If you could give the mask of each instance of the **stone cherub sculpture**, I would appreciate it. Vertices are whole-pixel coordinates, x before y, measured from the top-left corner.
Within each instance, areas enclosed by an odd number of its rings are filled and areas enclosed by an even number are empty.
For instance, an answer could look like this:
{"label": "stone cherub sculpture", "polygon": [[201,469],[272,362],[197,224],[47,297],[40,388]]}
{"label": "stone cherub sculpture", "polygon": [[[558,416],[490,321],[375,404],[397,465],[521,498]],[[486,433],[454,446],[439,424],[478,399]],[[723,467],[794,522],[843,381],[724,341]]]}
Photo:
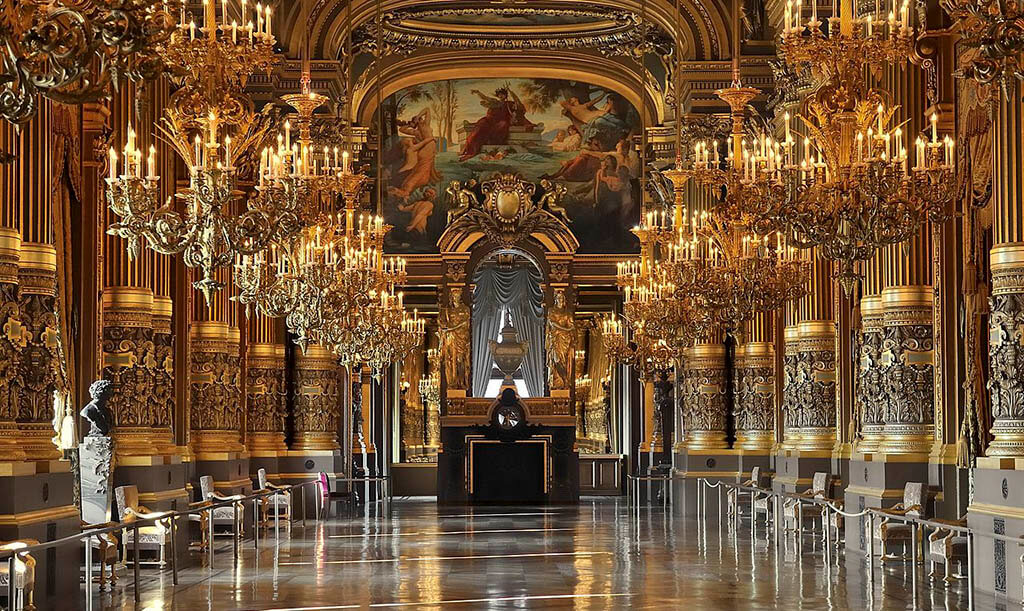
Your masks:
{"label": "stone cherub sculpture", "polygon": [[113,390],[113,383],[108,380],[96,380],[89,388],[89,393],[92,400],[81,410],[80,415],[90,422],[88,437],[103,437],[108,435],[112,427],[112,417],[107,404]]}
{"label": "stone cherub sculpture", "polygon": [[558,183],[554,183],[548,179],[542,179],[540,183],[543,193],[538,204],[540,208],[544,209],[562,220],[568,224],[570,221],[566,209],[560,205],[567,191],[567,187]]}

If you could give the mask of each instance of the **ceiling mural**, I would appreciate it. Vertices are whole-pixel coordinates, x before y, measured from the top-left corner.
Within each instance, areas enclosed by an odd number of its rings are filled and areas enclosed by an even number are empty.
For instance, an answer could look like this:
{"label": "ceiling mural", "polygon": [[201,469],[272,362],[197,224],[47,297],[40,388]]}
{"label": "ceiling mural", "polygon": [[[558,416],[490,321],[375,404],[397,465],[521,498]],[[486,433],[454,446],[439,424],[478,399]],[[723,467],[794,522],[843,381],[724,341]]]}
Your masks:
{"label": "ceiling mural", "polygon": [[396,253],[437,253],[437,242],[447,223],[448,212],[458,206],[452,200],[462,188],[479,192],[481,184],[496,173],[517,173],[531,181],[547,180],[565,187],[564,205],[582,253],[606,253],[634,251],[639,247],[629,229],[639,221],[639,156],[628,143],[639,131],[640,119],[634,107],[619,94],[585,82],[557,79],[503,79],[487,78],[435,81],[401,89],[385,99],[376,121],[383,119],[383,151],[381,163],[385,220],[394,226],[386,249]]}

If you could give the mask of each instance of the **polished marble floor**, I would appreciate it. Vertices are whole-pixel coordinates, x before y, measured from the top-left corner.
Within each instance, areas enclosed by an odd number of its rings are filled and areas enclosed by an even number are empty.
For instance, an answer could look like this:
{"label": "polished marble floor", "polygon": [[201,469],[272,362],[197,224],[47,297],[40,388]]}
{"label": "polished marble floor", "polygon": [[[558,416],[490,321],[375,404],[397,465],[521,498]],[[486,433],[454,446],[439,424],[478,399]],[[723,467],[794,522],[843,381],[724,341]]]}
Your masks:
{"label": "polished marble floor", "polygon": [[[752,544],[746,523],[737,537],[715,525],[703,531],[692,521],[669,517],[659,509],[643,510],[638,521],[619,499],[587,499],[577,507],[491,507],[470,509],[438,506],[429,500],[395,502],[393,518],[341,518],[284,531],[277,546],[272,535],[255,551],[250,540],[242,549],[236,566],[230,542],[220,541],[213,568],[200,567],[181,570],[179,587],[173,588],[169,571],[143,569],[141,604],[134,606],[129,571],[120,582],[128,587],[94,597],[96,609],[271,610],[310,611],[371,608],[461,609],[710,609],[968,609],[963,586],[931,588],[922,570],[915,595],[909,566],[899,563],[877,571],[873,587],[868,586],[863,562],[839,560],[831,569],[824,562],[820,543],[811,535],[789,538],[782,553],[762,538]],[[993,609],[992,601],[979,600],[976,609]]]}

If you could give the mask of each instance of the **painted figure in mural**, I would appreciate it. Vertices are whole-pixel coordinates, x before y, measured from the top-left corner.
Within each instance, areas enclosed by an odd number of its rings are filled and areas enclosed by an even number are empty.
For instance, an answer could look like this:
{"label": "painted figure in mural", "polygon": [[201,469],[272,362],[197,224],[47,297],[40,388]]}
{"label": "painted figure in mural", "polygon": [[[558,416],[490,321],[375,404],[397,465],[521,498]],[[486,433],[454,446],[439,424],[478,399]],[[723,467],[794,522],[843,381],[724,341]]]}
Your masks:
{"label": "painted figure in mural", "polygon": [[574,316],[566,305],[564,290],[560,289],[555,291],[553,307],[547,312],[546,357],[548,369],[549,390],[561,390],[569,388],[570,364],[573,355],[576,342],[576,332]]}
{"label": "painted figure in mural", "polygon": [[418,200],[408,204],[399,204],[398,209],[411,214],[411,218],[405,229],[407,232],[423,234],[427,231],[427,223],[434,209],[434,199],[437,195],[437,191],[433,188],[429,187],[423,190],[421,197]]}
{"label": "painted figure in mural", "polygon": [[[632,131],[629,121],[629,110],[628,103],[618,95],[610,94],[582,103],[574,96],[560,103],[564,113],[582,133],[582,139],[588,142],[595,137],[598,141],[599,150],[606,151],[611,150],[619,140]],[[604,104],[598,107],[603,100]]]}
{"label": "painted figure in mural", "polygon": [[441,310],[439,320],[439,336],[441,347],[441,353],[447,388],[452,389],[469,389],[469,365],[471,338],[470,319],[471,315],[468,306],[462,302],[462,288],[453,288],[451,292],[451,300],[449,306]]}
{"label": "painted figure in mural", "polygon": [[425,185],[442,180],[435,167],[436,141],[431,128],[431,108],[425,108],[411,120],[400,124],[399,133],[404,135],[399,142],[404,155],[404,161],[393,178],[401,181],[400,185],[388,187],[388,193],[405,200],[417,189]]}
{"label": "painted figure in mural", "polygon": [[561,152],[567,152],[578,151],[582,144],[582,134],[579,129],[575,124],[571,124],[567,129],[559,130],[551,144],[552,151]]}
{"label": "painted figure in mural", "polygon": [[475,123],[472,131],[467,138],[460,153],[459,161],[465,161],[477,155],[484,145],[507,145],[510,128],[514,125],[528,127],[533,126],[525,117],[526,108],[516,94],[507,85],[495,90],[494,98],[489,96],[474,88],[471,92],[480,98],[480,105],[487,109],[485,115]]}

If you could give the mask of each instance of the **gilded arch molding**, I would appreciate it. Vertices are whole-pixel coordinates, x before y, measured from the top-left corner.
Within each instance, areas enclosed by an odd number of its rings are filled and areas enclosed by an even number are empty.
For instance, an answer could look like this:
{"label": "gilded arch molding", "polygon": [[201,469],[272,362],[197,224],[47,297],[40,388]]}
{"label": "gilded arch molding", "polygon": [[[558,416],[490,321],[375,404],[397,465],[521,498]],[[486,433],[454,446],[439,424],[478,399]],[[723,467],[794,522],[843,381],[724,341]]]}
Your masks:
{"label": "gilded arch molding", "polygon": [[[691,61],[719,60],[728,56],[730,45],[728,5],[720,0],[697,1],[693,0],[680,0],[679,20],[675,18],[675,0],[632,0],[628,1],[588,0],[587,5],[606,8],[610,11],[628,11],[639,15],[642,7],[651,21],[664,32],[672,33],[683,49],[683,59]],[[376,0],[353,0],[350,16],[344,0],[319,0],[310,8],[308,29],[313,57],[323,59],[340,57],[346,34],[345,30],[350,21],[352,29],[376,19]],[[307,29],[306,24],[301,23],[299,3],[295,3],[284,16],[284,31],[290,32],[288,47],[295,50]],[[421,0],[383,0],[381,8],[382,13],[408,10],[424,4]],[[580,4],[579,0],[551,0],[545,5],[557,7],[563,4],[568,11]]]}
{"label": "gilded arch molding", "polygon": [[[409,86],[441,80],[461,78],[474,74],[497,78],[557,78],[585,81],[619,93],[639,110],[642,104],[638,94],[639,76],[627,65],[588,54],[563,53],[556,57],[548,54],[520,53],[512,55],[492,56],[472,54],[462,51],[451,51],[421,56],[413,56],[401,59],[385,67],[381,76],[382,87],[381,98],[386,98],[394,92]],[[370,126],[377,103],[376,74],[370,74],[368,78],[357,83],[353,97],[353,105],[357,124]],[[659,92],[648,85],[643,99],[649,124],[661,123],[665,118],[667,109]]]}

